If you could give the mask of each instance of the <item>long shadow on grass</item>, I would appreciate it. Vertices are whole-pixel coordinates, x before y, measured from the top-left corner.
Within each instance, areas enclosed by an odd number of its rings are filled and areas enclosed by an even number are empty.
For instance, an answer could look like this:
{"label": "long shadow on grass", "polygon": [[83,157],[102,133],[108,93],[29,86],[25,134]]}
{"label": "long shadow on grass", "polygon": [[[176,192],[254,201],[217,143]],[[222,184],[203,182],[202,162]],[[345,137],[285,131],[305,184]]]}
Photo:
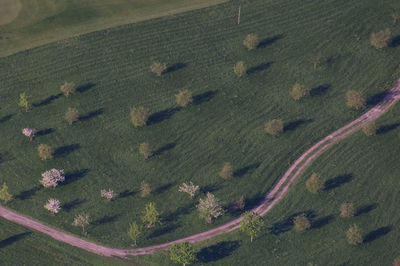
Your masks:
{"label": "long shadow on grass", "polygon": [[34,187],[28,190],[23,191],[14,197],[17,199],[24,200],[29,198],[33,196],[43,187],[40,186],[36,186],[38,187]]}
{"label": "long shadow on grass", "polygon": [[78,86],[76,90],[77,90],[77,92],[81,93],[85,92],[89,90],[97,84],[92,83],[88,83],[83,85]]}
{"label": "long shadow on grass", "polygon": [[179,228],[179,224],[169,224],[171,225],[164,226],[160,228],[155,229],[148,237],[149,238],[153,238],[158,237],[165,234],[169,233]]}
{"label": "long shadow on grass", "polygon": [[237,177],[241,177],[247,174],[248,173],[253,171],[257,169],[261,164],[262,163],[258,162],[246,166],[235,171],[233,175]]}
{"label": "long shadow on grass", "polygon": [[151,114],[148,119],[147,124],[147,125],[151,125],[159,123],[170,118],[176,113],[182,109],[181,107],[175,107],[173,108],[168,108],[164,110]]}
{"label": "long shadow on grass", "polygon": [[335,219],[334,215],[330,215],[317,219],[313,221],[312,220],[311,227],[313,229],[317,229],[322,227],[330,223],[335,220]]}
{"label": "long shadow on grass", "polygon": [[62,209],[68,212],[79,205],[80,205],[86,202],[88,200],[84,199],[76,199],[74,200],[69,202],[65,204],[63,204]]}
{"label": "long shadow on grass", "polygon": [[80,179],[84,177],[89,171],[89,169],[83,169],[68,173],[65,174],[65,181],[59,184],[62,185],[67,185]]}
{"label": "long shadow on grass", "polygon": [[395,36],[394,39],[393,37],[390,43],[390,47],[394,48],[400,45],[400,35],[397,35],[399,36]]}
{"label": "long shadow on grass", "polygon": [[188,65],[185,63],[177,63],[173,65],[168,67],[165,72],[165,73],[169,73],[174,72],[181,69],[186,67]]}
{"label": "long shadow on grass", "polygon": [[326,191],[334,189],[346,183],[350,182],[353,178],[354,177],[350,174],[343,174],[345,175],[341,175],[328,180],[325,182],[325,186],[324,190],[326,190]]}
{"label": "long shadow on grass", "polygon": [[5,116],[1,118],[0,119],[0,123],[3,123],[8,121],[9,120],[13,117],[13,114],[10,114]]}
{"label": "long shadow on grass", "polygon": [[33,107],[39,107],[47,105],[51,103],[55,100],[61,97],[62,95],[62,93],[58,93],[60,94],[52,95],[50,96],[38,103],[34,104],[33,103]]}
{"label": "long shadow on grass", "polygon": [[172,149],[176,146],[176,142],[171,142],[173,143],[169,143],[161,147],[153,153],[152,157],[154,156],[158,156]]}
{"label": "long shadow on grass", "polygon": [[179,207],[174,211],[164,215],[163,214],[161,220],[167,222],[171,222],[176,220],[179,216],[184,215],[190,214],[195,208],[195,204],[192,204],[194,203]]}
{"label": "long shadow on grass", "polygon": [[123,215],[120,213],[115,215],[109,216],[111,215],[106,215],[102,218],[94,221],[93,224],[94,225],[100,225],[108,223],[111,223],[116,221]]}
{"label": "long shadow on grass", "polygon": [[47,135],[54,132],[56,130],[52,128],[46,128],[48,129],[44,129],[39,131],[34,135],[38,137]]}
{"label": "long shadow on grass", "polygon": [[245,198],[245,206],[244,210],[246,210],[246,211],[251,209],[258,205],[265,197],[265,195],[261,193],[259,193],[255,195],[254,196],[249,198]]}
{"label": "long shadow on grass", "polygon": [[119,194],[118,198],[126,198],[134,195],[138,192],[131,190],[133,191],[131,191],[127,189],[122,192],[120,193]]}
{"label": "long shadow on grass", "polygon": [[385,226],[370,232],[364,238],[364,243],[368,243],[373,241],[379,238],[384,236],[389,233],[392,229],[392,227],[390,226]]}
{"label": "long shadow on grass", "polygon": [[313,96],[319,96],[325,94],[331,87],[332,86],[328,84],[325,84],[321,85],[317,87],[311,89],[310,91],[310,95]]}
{"label": "long shadow on grass", "polygon": [[384,134],[396,129],[400,126],[400,123],[393,123],[395,124],[386,125],[381,127],[377,130],[377,134]]}
{"label": "long shadow on grass", "polygon": [[368,213],[376,208],[377,208],[377,204],[368,204],[370,205],[366,205],[362,206],[356,210],[355,216],[360,216],[360,215]]}
{"label": "long shadow on grass", "polygon": [[377,104],[382,100],[384,99],[388,92],[387,91],[383,91],[373,95],[367,99],[366,104],[367,102],[367,105],[373,106]]}
{"label": "long shadow on grass", "polygon": [[313,211],[309,211],[311,210],[303,212],[298,212],[291,215],[285,219],[281,221],[274,223],[272,227],[269,228],[270,233],[276,235],[280,235],[278,234],[284,233],[291,230],[293,226],[293,220],[297,215],[304,214],[309,218],[313,218],[315,216]]}
{"label": "long shadow on grass", "polygon": [[254,73],[262,71],[267,69],[274,63],[272,62],[264,62],[266,63],[262,63],[256,66],[249,68],[246,73],[250,75],[250,74],[254,74]]}
{"label": "long shadow on grass", "polygon": [[202,104],[202,103],[210,101],[218,92],[218,90],[213,90],[215,91],[210,90],[203,93],[193,96],[193,104],[196,105]]}
{"label": "long shadow on grass", "polygon": [[79,116],[79,121],[86,121],[100,115],[104,113],[104,108],[99,108],[101,109],[98,109],[94,111],[88,113],[82,116]]}
{"label": "long shadow on grass", "polygon": [[18,234],[7,238],[1,241],[0,242],[0,248],[3,248],[8,246],[14,243],[15,242],[20,240],[32,234],[32,232],[26,232],[24,233]]}
{"label": "long shadow on grass", "polygon": [[201,249],[197,254],[197,259],[202,263],[206,263],[216,261],[220,259],[224,258],[232,254],[236,249],[240,247],[241,243],[242,242],[236,241],[224,241],[217,244]]}
{"label": "long shadow on grass", "polygon": [[304,119],[300,119],[295,121],[290,122],[284,126],[284,131],[293,131],[302,126],[304,126],[314,121],[313,119],[309,119],[305,120]]}
{"label": "long shadow on grass", "polygon": [[168,183],[159,187],[152,192],[156,195],[159,194],[160,194],[166,191],[172,187],[172,186],[176,184],[176,182],[170,182],[172,183]]}
{"label": "long shadow on grass", "polygon": [[285,36],[282,34],[278,34],[280,35],[274,35],[276,36],[266,38],[260,41],[260,42],[257,48],[264,48],[274,43],[280,39],[281,39]]}
{"label": "long shadow on grass", "polygon": [[76,150],[80,149],[80,144],[70,144],[72,145],[68,145],[57,148],[54,153],[54,157],[58,158],[60,157],[64,157]]}
{"label": "long shadow on grass", "polygon": [[213,183],[215,184],[206,185],[201,187],[200,190],[201,193],[205,193],[210,192],[210,193],[218,190],[222,188],[223,187],[221,183]]}

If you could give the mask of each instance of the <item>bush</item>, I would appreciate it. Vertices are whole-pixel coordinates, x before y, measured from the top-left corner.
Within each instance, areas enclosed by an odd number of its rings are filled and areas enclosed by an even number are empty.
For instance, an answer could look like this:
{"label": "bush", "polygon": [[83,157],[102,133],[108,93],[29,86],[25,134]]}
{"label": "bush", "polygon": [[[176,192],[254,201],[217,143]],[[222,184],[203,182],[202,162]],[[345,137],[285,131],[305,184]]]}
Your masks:
{"label": "bush", "polygon": [[240,61],[236,63],[234,67],[234,73],[239,77],[241,77],[246,74],[247,70],[247,66],[246,65],[243,61]]}
{"label": "bush", "polygon": [[299,100],[309,95],[309,91],[304,88],[304,86],[298,83],[295,83],[293,87],[291,92],[290,93],[291,97],[295,100]]}
{"label": "bush", "polygon": [[347,240],[349,244],[354,245],[362,244],[363,240],[362,236],[361,231],[357,225],[352,225],[348,230],[346,233]]}
{"label": "bush", "polygon": [[259,39],[257,35],[255,34],[248,34],[243,42],[243,45],[247,47],[248,50],[252,50],[257,48],[259,44]]}
{"label": "bush", "polygon": [[147,142],[143,142],[145,143],[141,143],[139,147],[139,153],[144,156],[145,159],[148,159],[152,154],[151,147],[150,149],[150,144]]}
{"label": "bush", "polygon": [[362,108],[365,107],[365,100],[360,92],[354,91],[355,90],[351,90],[346,92],[346,105],[350,108],[356,109],[357,110]]}
{"label": "bush", "polygon": [[147,120],[149,116],[148,111],[143,107],[137,107],[139,108],[132,107],[130,111],[130,115],[132,124],[136,127],[138,127],[146,125]]}
{"label": "bush", "polygon": [[352,203],[344,202],[346,203],[342,203],[340,209],[340,216],[344,218],[354,217],[355,213],[354,207]]}
{"label": "bush", "polygon": [[79,113],[77,109],[73,108],[68,108],[67,112],[65,114],[65,119],[71,126],[74,122],[78,121],[79,117]]}
{"label": "bush", "polygon": [[47,160],[53,158],[53,154],[54,152],[52,148],[49,145],[45,144],[40,144],[38,147],[38,151],[39,157],[43,160]]}
{"label": "bush", "polygon": [[371,122],[369,123],[364,126],[363,126],[362,130],[365,134],[367,136],[371,136],[376,135],[377,129],[375,122]]}
{"label": "bush", "polygon": [[370,37],[370,41],[373,46],[378,49],[381,49],[387,47],[389,44],[391,32],[389,29],[385,29],[376,33],[372,33]]}
{"label": "bush", "polygon": [[274,136],[276,136],[282,133],[284,129],[282,120],[278,119],[274,119],[270,121],[268,121],[265,125],[265,131],[271,135]]}
{"label": "bush", "polygon": [[74,93],[75,93],[76,89],[76,87],[74,83],[72,82],[68,83],[70,82],[66,82],[62,85],[61,85],[60,89],[65,96],[67,97]]}
{"label": "bush", "polygon": [[323,190],[324,188],[324,183],[323,179],[318,175],[319,174],[313,173],[310,178],[306,181],[306,186],[308,191],[314,194],[315,194]]}
{"label": "bush", "polygon": [[228,163],[225,163],[219,175],[223,178],[226,179],[232,178],[233,176],[233,170],[231,164],[227,162]]}
{"label": "bush", "polygon": [[150,66],[150,70],[154,73],[159,77],[160,76],[167,70],[167,66],[166,63],[156,62],[155,62]]}
{"label": "bush", "polygon": [[311,225],[308,219],[305,214],[300,214],[293,218],[294,227],[297,232],[304,232],[310,228],[311,226]]}
{"label": "bush", "polygon": [[185,107],[193,101],[192,94],[189,90],[182,90],[184,91],[179,91],[179,93],[175,95],[176,99],[176,102],[179,106],[184,107]]}

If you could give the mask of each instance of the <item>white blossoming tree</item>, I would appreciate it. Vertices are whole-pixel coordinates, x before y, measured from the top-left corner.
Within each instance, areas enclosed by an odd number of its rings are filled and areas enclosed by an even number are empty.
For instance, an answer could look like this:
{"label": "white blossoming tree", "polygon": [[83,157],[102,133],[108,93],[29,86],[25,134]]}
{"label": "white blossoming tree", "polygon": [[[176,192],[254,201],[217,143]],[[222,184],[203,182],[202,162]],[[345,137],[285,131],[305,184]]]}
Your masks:
{"label": "white blossoming tree", "polygon": [[204,218],[209,224],[212,223],[212,219],[220,216],[224,214],[224,211],[219,200],[212,194],[211,193],[207,193],[206,198],[202,199],[201,198],[197,207],[199,211],[200,217]]}
{"label": "white blossoming tree", "polygon": [[87,236],[87,232],[85,230],[85,226],[87,226],[90,222],[90,217],[89,215],[85,213],[81,213],[81,214],[75,216],[74,220],[72,224],[72,225],[77,226],[83,227],[82,228],[82,234],[85,236]]}
{"label": "white blossoming tree", "polygon": [[54,214],[58,213],[61,208],[60,201],[54,198],[50,198],[44,206],[44,208],[50,211],[51,215],[54,216]]}
{"label": "white blossoming tree", "polygon": [[53,169],[47,171],[41,174],[43,178],[40,181],[40,182],[43,186],[47,188],[50,187],[56,187],[58,184],[58,182],[62,182],[65,180],[64,171],[65,170]]}
{"label": "white blossoming tree", "polygon": [[111,201],[114,197],[114,191],[110,189],[107,191],[106,189],[102,189],[101,192],[101,197],[105,198],[109,201]]}
{"label": "white blossoming tree", "polygon": [[36,130],[33,128],[23,128],[22,130],[22,134],[28,137],[29,137],[30,141],[33,141],[34,135],[35,137]]}
{"label": "white blossoming tree", "polygon": [[188,183],[190,184],[184,183],[179,187],[179,192],[189,193],[188,194],[192,200],[199,188],[199,186],[195,185],[192,182]]}

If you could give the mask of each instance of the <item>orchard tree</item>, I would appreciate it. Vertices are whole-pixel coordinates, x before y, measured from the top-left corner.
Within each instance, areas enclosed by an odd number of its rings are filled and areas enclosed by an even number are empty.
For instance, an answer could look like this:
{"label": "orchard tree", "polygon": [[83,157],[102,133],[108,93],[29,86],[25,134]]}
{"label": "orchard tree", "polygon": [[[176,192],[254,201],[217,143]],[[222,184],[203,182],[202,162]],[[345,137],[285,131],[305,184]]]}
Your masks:
{"label": "orchard tree", "polygon": [[193,199],[193,198],[198,190],[199,190],[199,186],[192,183],[192,181],[189,182],[191,183],[182,183],[182,184],[179,188],[179,192],[183,192],[189,194],[190,198]]}
{"label": "orchard tree", "polygon": [[81,213],[81,214],[76,215],[72,224],[74,226],[78,226],[82,227],[82,234],[85,236],[87,236],[87,231],[86,233],[85,228],[90,222],[90,218],[89,214],[85,213]]}
{"label": "orchard tree", "polygon": [[243,44],[249,51],[257,48],[259,44],[259,39],[257,35],[255,34],[248,34],[245,39],[244,38]]}
{"label": "orchard tree", "polygon": [[170,259],[175,262],[180,263],[184,266],[191,263],[195,262],[196,258],[194,249],[192,244],[190,244],[187,242],[179,242],[181,243],[176,243],[172,244],[169,250],[170,255]]}
{"label": "orchard tree", "polygon": [[149,143],[147,142],[143,142],[145,143],[141,143],[139,147],[139,152],[142,156],[143,154],[144,159],[148,159],[152,154],[151,148]]}
{"label": "orchard tree", "polygon": [[108,200],[109,201],[111,201],[114,197],[115,195],[113,190],[109,188],[108,192],[106,189],[103,189],[99,192],[101,193],[101,197],[102,197]]}
{"label": "orchard tree", "polygon": [[349,90],[346,94],[346,105],[350,108],[358,110],[366,106],[365,100],[360,92],[353,90]]}
{"label": "orchard tree", "polygon": [[140,127],[146,125],[149,115],[147,109],[143,108],[145,107],[141,107],[135,108],[137,107],[132,107],[130,111],[130,113],[131,121],[134,127]]}
{"label": "orchard tree", "polygon": [[239,77],[241,77],[246,74],[247,70],[247,67],[245,63],[246,62],[240,61],[236,63],[234,67],[234,73]]}
{"label": "orchard tree", "polygon": [[24,92],[20,94],[19,99],[19,106],[25,108],[25,111],[28,112],[29,112],[29,108],[30,106],[29,102],[28,97],[25,92]]}
{"label": "orchard tree", "polygon": [[400,257],[398,257],[394,259],[393,262],[393,266],[400,266]]}
{"label": "orchard tree", "polygon": [[380,49],[387,47],[388,47],[391,37],[391,33],[390,29],[387,29],[374,33],[371,34],[370,38],[371,46],[372,44],[375,48]]}
{"label": "orchard tree", "polygon": [[377,129],[377,127],[374,121],[373,121],[371,122],[370,122],[364,126],[363,126],[362,130],[366,136],[372,136],[376,135]]}
{"label": "orchard tree", "polygon": [[211,224],[213,218],[217,219],[216,218],[224,214],[224,211],[219,200],[212,194],[208,192],[205,199],[200,199],[199,203],[197,206],[197,208],[199,212],[200,217],[205,219],[208,224]]}
{"label": "orchard tree", "polygon": [[360,228],[356,225],[355,224],[351,226],[346,233],[347,240],[349,244],[354,245],[358,245],[362,243],[363,241],[363,239]]}
{"label": "orchard tree", "polygon": [[63,94],[67,97],[68,97],[72,94],[76,92],[76,87],[74,82],[65,82],[64,84],[60,86],[60,89]]}
{"label": "orchard tree", "polygon": [[36,129],[32,128],[25,128],[23,129],[22,130],[22,134],[28,137],[29,137],[30,141],[33,141],[34,138],[36,133]]}
{"label": "orchard tree", "polygon": [[306,186],[308,191],[314,194],[316,194],[324,189],[324,181],[318,174],[314,173],[313,173],[310,178],[306,181]]}
{"label": "orchard tree", "polygon": [[47,160],[53,158],[53,154],[54,152],[52,148],[49,145],[45,144],[40,144],[38,147],[38,154],[42,161],[43,160]]}
{"label": "orchard tree", "polygon": [[11,200],[13,196],[8,191],[8,187],[5,182],[4,184],[3,182],[2,188],[0,190],[0,200],[3,200],[5,205]]}
{"label": "orchard tree", "polygon": [[73,108],[68,108],[68,109],[65,114],[65,120],[71,125],[77,121],[79,120],[79,113],[77,109]]}
{"label": "orchard tree", "polygon": [[241,196],[240,198],[233,200],[231,204],[230,205],[230,209],[235,212],[238,211],[240,211],[244,209],[245,207],[245,201],[244,196]]}
{"label": "orchard tree", "polygon": [[311,223],[310,222],[306,216],[305,214],[301,214],[294,217],[293,221],[295,230],[298,232],[304,232],[310,228],[311,227]]}
{"label": "orchard tree", "polygon": [[50,198],[44,206],[44,208],[51,212],[51,216],[53,216],[61,210],[61,206],[60,201],[54,198]]}
{"label": "orchard tree", "polygon": [[[400,16],[399,13],[393,12],[391,15],[391,16],[393,20],[393,24],[397,24],[399,20]],[[399,262],[399,266],[400,266],[400,260]]]}
{"label": "orchard tree", "polygon": [[260,232],[264,224],[264,222],[261,216],[256,213],[257,212],[248,211],[242,215],[242,220],[240,224],[240,230],[248,234],[250,237],[251,242],[253,242],[254,237]]}
{"label": "orchard tree", "polygon": [[226,162],[223,167],[220,173],[218,174],[224,179],[228,179],[233,177],[233,170],[231,164],[228,162]]}
{"label": "orchard tree", "polygon": [[181,90],[183,91],[179,91],[179,93],[175,95],[176,99],[176,103],[180,106],[182,107],[186,107],[188,105],[193,102],[193,100],[192,93],[188,90]]}
{"label": "orchard tree", "polygon": [[145,206],[145,210],[143,214],[142,219],[143,222],[147,223],[146,228],[150,228],[159,221],[159,212],[157,211],[154,203],[150,202]]}
{"label": "orchard tree", "polygon": [[167,67],[166,63],[157,62],[153,62],[153,63],[150,67],[151,72],[155,73],[156,75],[156,76],[160,77],[167,69]]}
{"label": "orchard tree", "polygon": [[137,240],[141,233],[141,227],[135,222],[131,222],[133,223],[130,223],[128,231],[128,236],[135,242],[130,246],[136,246],[137,244]]}
{"label": "orchard tree", "polygon": [[141,195],[142,198],[146,197],[150,195],[151,191],[150,185],[144,181],[143,182],[142,180],[140,189]]}
{"label": "orchard tree", "polygon": [[309,95],[309,90],[306,90],[303,85],[302,85],[299,83],[295,83],[290,94],[293,99],[297,101]]}
{"label": "orchard tree", "polygon": [[61,170],[53,168],[53,169],[47,171],[43,173],[42,174],[42,178],[40,181],[40,182],[43,186],[47,188],[50,187],[56,187],[58,184],[58,182],[62,182],[65,180],[64,171],[65,170]]}
{"label": "orchard tree", "polygon": [[353,204],[348,202],[344,202],[346,203],[342,203],[340,209],[340,217],[346,218],[351,217],[353,217],[355,214],[355,210]]}
{"label": "orchard tree", "polygon": [[265,131],[269,134],[273,136],[277,136],[282,133],[283,133],[284,129],[283,123],[282,120],[278,119],[274,119],[269,121],[265,124]]}
{"label": "orchard tree", "polygon": [[309,58],[309,60],[313,65],[314,71],[317,67],[321,62],[321,58],[322,58],[321,54],[319,54],[313,57]]}

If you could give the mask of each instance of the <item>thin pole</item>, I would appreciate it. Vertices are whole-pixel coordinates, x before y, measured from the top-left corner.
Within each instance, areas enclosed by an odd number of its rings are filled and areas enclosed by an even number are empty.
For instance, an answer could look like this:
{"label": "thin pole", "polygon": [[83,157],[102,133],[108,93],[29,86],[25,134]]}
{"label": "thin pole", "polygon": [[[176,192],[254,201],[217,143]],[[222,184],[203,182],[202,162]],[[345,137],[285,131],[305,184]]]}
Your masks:
{"label": "thin pole", "polygon": [[238,13],[238,19],[237,23],[239,26],[240,22],[241,10],[241,6],[239,6]]}

